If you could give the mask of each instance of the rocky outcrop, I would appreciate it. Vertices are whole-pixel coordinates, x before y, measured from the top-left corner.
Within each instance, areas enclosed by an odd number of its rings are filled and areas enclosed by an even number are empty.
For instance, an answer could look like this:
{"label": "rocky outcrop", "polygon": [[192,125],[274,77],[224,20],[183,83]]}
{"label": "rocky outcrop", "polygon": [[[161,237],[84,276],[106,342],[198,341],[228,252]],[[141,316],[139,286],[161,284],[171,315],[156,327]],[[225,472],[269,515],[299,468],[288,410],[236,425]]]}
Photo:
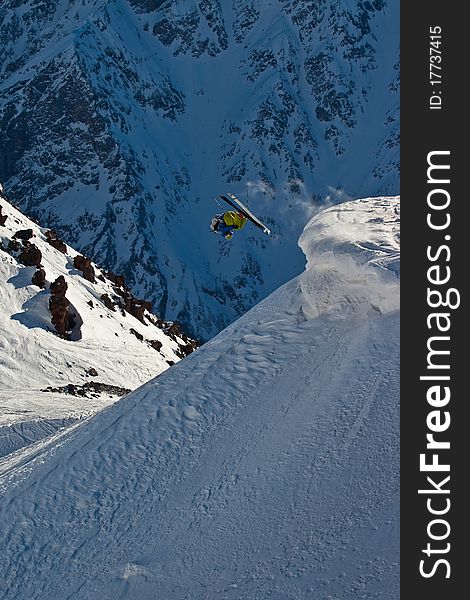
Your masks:
{"label": "rocky outcrop", "polygon": [[183,345],[179,345],[179,349],[176,353],[182,358],[189,355],[190,354],[197,348],[197,343],[193,340]]}
{"label": "rocky outcrop", "polygon": [[113,310],[116,306],[130,314],[141,322],[145,324],[144,316],[146,312],[150,313],[152,309],[152,304],[148,301],[136,298],[127,286],[123,275],[117,275],[111,271],[106,272],[106,276],[114,285],[114,290],[116,295],[113,301],[107,294],[102,294],[101,299],[106,306]]}
{"label": "rocky outcrop", "polygon": [[47,230],[45,234],[47,242],[53,247],[66,255],[67,249],[66,244],[60,239],[58,237],[57,233],[53,230]]}
{"label": "rocky outcrop", "polygon": [[51,283],[50,288],[51,295],[64,296],[68,288],[68,286],[65,280],[64,276],[60,275],[55,281]]}
{"label": "rocky outcrop", "polygon": [[[130,314],[145,324],[152,324],[160,329],[174,341],[178,343],[178,349],[174,352],[181,358],[183,358],[191,353],[199,347],[200,343],[183,332],[179,323],[175,322],[166,322],[151,313],[152,307],[151,303],[145,300],[137,299],[132,293],[127,286],[123,275],[117,275],[112,272],[107,272],[105,277],[114,284],[113,288],[116,295],[112,298],[107,294],[102,294],[100,298],[104,305],[109,309],[115,311],[117,308]],[[131,333],[141,341],[147,343],[158,352],[162,347],[162,342],[158,340],[150,340],[145,337],[131,328]]]}
{"label": "rocky outcrop", "polygon": [[[164,325],[164,329],[165,333],[178,343],[178,349],[176,353],[181,359],[193,352],[198,346],[197,341],[191,338],[181,331],[181,326],[176,322],[172,322],[174,323]],[[182,339],[183,343],[180,343]]]}
{"label": "rocky outcrop", "polygon": [[[131,363],[135,372],[124,381],[121,367],[115,371],[117,380],[124,385],[134,378],[160,372],[186,355],[196,342],[184,338],[177,324],[164,321],[150,311],[152,303],[135,297],[127,286],[124,276],[111,272],[107,278],[104,271],[85,256],[66,246],[53,231],[34,224],[19,211],[0,193],[0,206],[7,225],[0,228],[0,251],[1,257],[0,297],[9,298],[15,296],[14,300],[3,304],[7,318],[0,319],[0,324],[19,328],[14,336],[3,336],[0,331],[0,339],[19,339],[18,343],[26,348],[33,364],[45,362],[39,356],[56,357],[60,369],[52,367],[50,373],[56,385],[71,382],[114,380],[112,365],[116,360],[125,370]],[[73,395],[114,395],[113,391],[100,385],[81,389],[67,386],[63,391]],[[66,339],[67,357],[63,356],[64,343]],[[37,354],[31,349],[38,342]],[[128,356],[129,345],[135,350]],[[171,330],[171,336],[165,334],[163,330]],[[97,282],[85,281],[86,276]],[[85,346],[77,342],[87,340]],[[111,362],[107,358],[114,352]]]}
{"label": "rocky outcrop", "polygon": [[[33,236],[33,230],[29,228],[22,230],[18,230],[11,236],[6,245],[6,251],[25,266],[40,266],[42,258],[41,250],[34,244],[29,241]],[[5,223],[7,217],[5,214],[3,223]]]}
{"label": "rocky outcrop", "polygon": [[136,299],[135,297],[125,298],[125,304],[124,309],[140,321],[144,323],[144,315],[146,311],[150,312],[152,309],[152,304],[148,301]]}
{"label": "rocky outcrop", "polygon": [[87,382],[81,385],[75,384],[70,384],[60,387],[54,387],[50,386],[40,391],[44,392],[50,392],[82,397],[93,398],[105,393],[108,395],[120,397],[130,392],[132,390],[122,387],[94,381],[92,382]]}
{"label": "rocky outcrop", "polygon": [[26,241],[30,240],[33,236],[33,230],[29,228],[24,230],[20,230],[14,233],[13,238],[21,240]]}
{"label": "rocky outcrop", "polygon": [[28,266],[39,266],[41,262],[42,258],[42,254],[40,250],[36,245],[29,242],[25,242],[18,257],[18,259],[23,265]]}
{"label": "rocky outcrop", "polygon": [[60,337],[68,339],[68,333],[72,330],[75,325],[74,316],[69,312],[70,303],[65,295],[68,287],[64,277],[60,275],[50,286],[51,297],[49,301],[49,309],[51,313],[51,321]]}
{"label": "rocky outcrop", "polygon": [[8,217],[8,215],[4,215],[2,209],[1,205],[0,207],[0,226],[4,226]]}
{"label": "rocky outcrop", "polygon": [[134,335],[139,341],[143,341],[144,340],[144,336],[135,330],[136,329],[130,328],[130,333]]}
{"label": "rocky outcrop", "polygon": [[46,274],[45,270],[41,267],[35,271],[35,272],[32,278],[32,284],[37,286],[41,288],[45,288]]}
{"label": "rocky outcrop", "polygon": [[20,250],[22,246],[19,241],[12,238],[8,241],[8,243],[6,249],[11,255],[16,257],[15,254]]}
{"label": "rocky outcrop", "polygon": [[127,289],[126,286],[125,279],[124,275],[118,275],[111,271],[106,271],[105,274],[108,279],[118,287],[123,287],[121,288]]}
{"label": "rocky outcrop", "polygon": [[73,262],[75,268],[81,271],[84,278],[92,283],[95,283],[95,271],[92,265],[91,260],[81,255],[76,255]]}
{"label": "rocky outcrop", "polygon": [[182,335],[180,327],[178,323],[174,322],[173,321],[166,329],[165,327],[165,332],[171,337],[176,340],[176,336],[180,336]]}
{"label": "rocky outcrop", "polygon": [[100,298],[105,306],[109,309],[113,311],[115,311],[115,304],[111,299],[108,294],[102,294]]}
{"label": "rocky outcrop", "polygon": [[150,342],[149,340],[149,345],[153,348],[158,351],[160,351],[163,345],[161,341],[155,340],[151,340]]}

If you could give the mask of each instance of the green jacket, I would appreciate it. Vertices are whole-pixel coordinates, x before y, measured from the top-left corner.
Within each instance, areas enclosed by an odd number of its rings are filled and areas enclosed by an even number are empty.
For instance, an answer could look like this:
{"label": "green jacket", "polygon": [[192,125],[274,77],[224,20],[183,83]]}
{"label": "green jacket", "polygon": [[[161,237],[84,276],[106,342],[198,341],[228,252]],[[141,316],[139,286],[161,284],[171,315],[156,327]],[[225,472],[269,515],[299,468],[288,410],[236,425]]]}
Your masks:
{"label": "green jacket", "polygon": [[247,222],[247,218],[242,215],[234,211],[228,211],[223,215],[223,219],[226,225],[231,227],[236,230],[243,228]]}

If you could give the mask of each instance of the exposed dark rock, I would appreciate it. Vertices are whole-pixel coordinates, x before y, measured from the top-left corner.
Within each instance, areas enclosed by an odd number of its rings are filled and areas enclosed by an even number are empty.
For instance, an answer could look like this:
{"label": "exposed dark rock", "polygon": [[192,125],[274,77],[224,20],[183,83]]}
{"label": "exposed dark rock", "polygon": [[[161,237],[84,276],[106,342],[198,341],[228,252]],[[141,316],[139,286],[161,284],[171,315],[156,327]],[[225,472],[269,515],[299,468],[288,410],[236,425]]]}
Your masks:
{"label": "exposed dark rock", "polygon": [[166,361],[169,366],[173,366],[175,363],[175,362],[171,360],[168,360]]}
{"label": "exposed dark rock", "polygon": [[95,283],[95,272],[93,267],[91,263],[91,260],[81,255],[74,256],[74,267],[82,272],[84,278],[92,283]]}
{"label": "exposed dark rock", "polygon": [[76,314],[69,311],[68,316],[68,321],[66,326],[68,332],[72,331],[76,326],[77,325]]}
{"label": "exposed dark rock", "polygon": [[39,266],[41,262],[42,258],[42,253],[36,245],[26,242],[26,245],[22,249],[20,254],[18,258],[21,263],[26,266]]}
{"label": "exposed dark rock", "polygon": [[63,296],[53,295],[49,301],[49,307],[51,314],[51,321],[60,337],[67,339],[67,333],[69,320],[68,315],[69,301]]}
{"label": "exposed dark rock", "polygon": [[149,322],[153,324],[156,327],[163,330],[164,328],[165,322],[161,319],[153,314],[149,314],[147,318],[148,318]]}
{"label": "exposed dark rock", "polygon": [[67,332],[70,331],[70,327],[72,320],[69,310],[70,303],[65,296],[66,291],[68,286],[63,276],[59,276],[50,286],[51,297],[49,301],[49,309],[51,313],[51,321],[60,337],[67,339]]}
{"label": "exposed dark rock", "polygon": [[35,272],[32,278],[32,284],[37,286],[41,288],[45,288],[46,273],[44,269],[42,268],[38,268]]}
{"label": "exposed dark rock", "polygon": [[136,336],[135,337],[141,341],[143,341],[143,335],[138,332],[132,328],[129,330],[131,331],[129,332]]}
{"label": "exposed dark rock", "polygon": [[105,306],[109,309],[113,311],[115,311],[115,305],[113,301],[111,299],[108,294],[102,294],[100,298],[103,302]]}
{"label": "exposed dark rock", "polygon": [[181,331],[181,327],[179,323],[175,322],[169,324],[164,324],[163,330],[169,337],[175,341],[179,340],[183,340],[184,344],[178,344],[178,349],[175,353],[181,358],[183,358],[191,353],[198,348],[201,344],[195,340],[191,338]]}
{"label": "exposed dark rock", "polygon": [[4,226],[6,221],[8,217],[7,215],[3,215],[2,208],[0,205],[0,226]]}
{"label": "exposed dark rock", "polygon": [[105,274],[108,279],[117,286],[120,287],[124,288],[126,287],[125,283],[125,279],[124,275],[117,275],[111,271],[107,271]]}
{"label": "exposed dark rock", "polygon": [[26,241],[32,238],[33,236],[33,230],[31,229],[27,229],[23,230],[19,230],[12,236],[16,239],[20,239]]}
{"label": "exposed dark rock", "polygon": [[185,356],[186,356],[192,353],[197,347],[196,343],[197,342],[194,341],[190,342],[186,343],[188,344],[180,345],[179,348],[180,352]]}
{"label": "exposed dark rock", "polygon": [[[152,308],[152,303],[145,300],[137,299],[124,284],[122,285],[113,287],[115,291],[122,299],[119,303],[120,308],[133,316],[141,322],[145,324],[144,317],[145,311],[151,312]],[[120,275],[115,277],[122,277],[122,281],[124,282],[124,278]]]}
{"label": "exposed dark rock", "polygon": [[92,367],[91,368],[87,370],[87,375],[94,377],[98,376],[98,373],[96,369]]}
{"label": "exposed dark rock", "polygon": [[71,384],[61,387],[52,387],[50,386],[40,391],[45,392],[52,392],[84,397],[95,397],[102,393],[106,393],[113,396],[122,396],[132,391],[129,389],[103,383],[91,381],[84,384],[83,385]]}
{"label": "exposed dark rock", "polygon": [[176,336],[181,337],[181,332],[179,324],[175,322],[173,322],[166,330],[165,332],[171,337],[175,337]]}
{"label": "exposed dark rock", "polygon": [[45,233],[46,237],[46,241],[52,246],[56,249],[65,254],[66,254],[67,250],[66,244],[60,239],[58,238],[57,233],[53,230],[49,230]]}
{"label": "exposed dark rock", "polygon": [[123,298],[125,298],[129,295],[128,294],[127,288],[124,288],[120,286],[114,286],[114,288],[113,288],[116,293],[117,294]]}
{"label": "exposed dark rock", "polygon": [[68,288],[68,286],[65,280],[64,276],[60,275],[55,281],[51,283],[50,288],[51,294],[56,295],[60,295],[64,296]]}
{"label": "exposed dark rock", "polygon": [[149,311],[151,310],[151,303],[143,300],[138,300],[132,297],[131,297],[124,307],[127,311],[137,319],[143,323],[144,323],[144,315],[146,310]]}
{"label": "exposed dark rock", "polygon": [[151,340],[150,342],[149,340],[149,345],[156,350],[159,351],[161,350],[162,346],[163,345],[161,341],[155,340]]}
{"label": "exposed dark rock", "polygon": [[10,253],[15,252],[20,250],[21,246],[20,242],[14,239],[10,239],[8,244],[7,247],[7,251]]}

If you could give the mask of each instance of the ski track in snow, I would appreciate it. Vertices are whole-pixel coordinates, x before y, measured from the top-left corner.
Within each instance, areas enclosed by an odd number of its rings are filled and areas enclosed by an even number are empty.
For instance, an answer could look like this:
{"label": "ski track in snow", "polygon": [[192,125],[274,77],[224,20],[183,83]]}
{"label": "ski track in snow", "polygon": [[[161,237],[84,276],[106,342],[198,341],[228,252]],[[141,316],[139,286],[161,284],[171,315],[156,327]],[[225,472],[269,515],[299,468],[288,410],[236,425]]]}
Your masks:
{"label": "ski track in snow", "polygon": [[[398,295],[396,229],[397,198],[359,200],[327,210],[308,225],[300,241],[308,259],[306,272],[288,283],[192,355],[93,418],[46,442],[10,456],[7,464],[0,463],[3,499],[0,517],[0,571],[4,574],[0,597],[10,600],[202,599],[259,600],[398,598],[398,432]],[[390,216],[389,225],[363,224],[368,212]],[[365,265],[352,258],[366,246]],[[375,250],[365,245],[375,236],[382,239]]]}

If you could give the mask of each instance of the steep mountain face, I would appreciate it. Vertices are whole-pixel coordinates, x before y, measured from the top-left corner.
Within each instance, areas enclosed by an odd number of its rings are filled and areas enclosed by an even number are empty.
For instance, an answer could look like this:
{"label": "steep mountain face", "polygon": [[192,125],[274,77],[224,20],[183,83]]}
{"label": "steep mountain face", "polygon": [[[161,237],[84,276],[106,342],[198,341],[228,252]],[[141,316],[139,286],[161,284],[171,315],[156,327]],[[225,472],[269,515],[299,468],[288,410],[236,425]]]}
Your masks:
{"label": "steep mountain face", "polygon": [[[135,292],[152,300],[161,316],[182,322],[199,337],[209,337],[302,269],[304,259],[296,240],[317,205],[363,195],[398,192],[398,2],[378,0],[372,2],[291,0],[172,0],[46,0],[42,2],[6,0],[0,9],[0,122],[4,138],[0,153],[0,179],[15,202],[86,255],[104,257],[104,266],[125,275]],[[249,227],[228,244],[208,232],[208,220],[220,209],[210,197],[228,190],[238,195],[274,230],[270,239]]]}
{"label": "steep mountain face", "polygon": [[195,349],[196,344],[179,331],[177,324],[163,321],[151,312],[150,304],[133,296],[121,278],[104,270],[68,246],[51,231],[43,229],[23,215],[4,198],[0,190],[0,457],[31,443],[76,420],[89,416],[168,368]]}

